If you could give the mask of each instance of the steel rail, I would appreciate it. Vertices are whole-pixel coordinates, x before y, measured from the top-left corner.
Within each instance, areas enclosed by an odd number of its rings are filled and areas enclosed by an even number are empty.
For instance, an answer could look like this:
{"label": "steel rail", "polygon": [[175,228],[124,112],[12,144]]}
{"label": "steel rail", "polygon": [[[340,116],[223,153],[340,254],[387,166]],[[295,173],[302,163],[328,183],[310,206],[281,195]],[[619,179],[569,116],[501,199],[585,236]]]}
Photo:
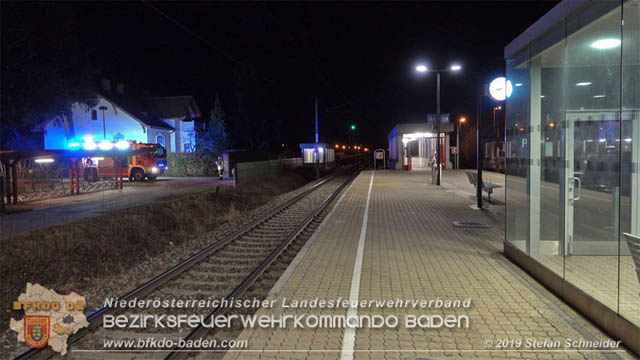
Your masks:
{"label": "steel rail", "polygon": [[[280,244],[277,248],[272,251],[247,277],[227,295],[224,299],[236,299],[243,295],[267,269],[286,249],[335,198],[344,188],[348,184],[356,178],[358,171],[335,190],[310,214]],[[177,347],[166,356],[164,360],[179,360],[186,359],[191,354],[199,350],[187,350]],[[205,327],[201,324],[190,332],[184,339],[187,342],[204,337],[211,329]],[[226,314],[232,309],[230,306],[224,306],[220,305],[212,310],[205,318],[211,318]]]}
{"label": "steel rail", "polygon": [[[319,181],[308,189],[279,205],[257,219],[249,223],[242,226],[237,230],[216,242],[206,247],[160,274],[145,282],[132,290],[117,298],[118,302],[124,300],[126,305],[127,300],[144,297],[152,293],[160,287],[189,269],[201,261],[207,258],[234,240],[252,230],[296,203],[328,182],[334,179],[337,175],[329,175]],[[128,309],[128,306],[109,307],[105,306],[98,309],[87,316],[89,326],[68,337],[67,345],[71,345],[90,333],[94,329],[100,326],[102,316],[109,314],[121,312]],[[57,354],[48,346],[40,348],[32,348],[14,358],[17,360],[28,359],[49,359]]]}

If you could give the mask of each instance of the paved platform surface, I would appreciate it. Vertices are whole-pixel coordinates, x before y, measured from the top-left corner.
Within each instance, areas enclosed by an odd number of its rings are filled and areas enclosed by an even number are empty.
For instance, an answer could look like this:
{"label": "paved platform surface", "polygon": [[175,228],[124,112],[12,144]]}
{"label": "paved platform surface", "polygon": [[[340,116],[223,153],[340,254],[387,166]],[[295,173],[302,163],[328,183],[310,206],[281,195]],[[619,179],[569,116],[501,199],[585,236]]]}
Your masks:
{"label": "paved platform surface", "polygon": [[28,207],[32,210],[0,216],[0,240],[27,232],[69,222],[110,212],[150,203],[166,197],[187,195],[213,189],[217,186],[233,186],[232,179],[203,178],[159,178],[158,181],[127,184],[123,190],[109,190],[25,203],[23,207]]}
{"label": "paved platform surface", "polygon": [[[337,315],[358,316],[379,314],[396,316],[401,320],[397,327],[375,328],[246,328],[239,337],[248,340],[248,351],[227,352],[226,359],[386,359],[495,358],[625,359],[634,357],[621,348],[611,351],[566,347],[565,340],[608,340],[606,335],[542,287],[502,255],[504,219],[492,213],[471,208],[473,190],[465,188],[463,172],[445,174],[442,187],[431,186],[422,172],[367,171],[362,173],[346,191],[333,210],[272,290],[268,300],[276,300],[277,307],[259,309],[258,315]],[[284,309],[281,304],[295,300],[311,300],[316,299],[399,300],[472,299],[470,308],[360,307]],[[470,326],[459,328],[405,328],[405,315],[426,315],[430,314],[468,316]],[[456,220],[484,222],[489,228],[454,228],[451,223]],[[533,340],[539,341],[533,346],[525,346]],[[506,340],[507,349],[498,349]],[[558,346],[548,342],[560,341]]]}

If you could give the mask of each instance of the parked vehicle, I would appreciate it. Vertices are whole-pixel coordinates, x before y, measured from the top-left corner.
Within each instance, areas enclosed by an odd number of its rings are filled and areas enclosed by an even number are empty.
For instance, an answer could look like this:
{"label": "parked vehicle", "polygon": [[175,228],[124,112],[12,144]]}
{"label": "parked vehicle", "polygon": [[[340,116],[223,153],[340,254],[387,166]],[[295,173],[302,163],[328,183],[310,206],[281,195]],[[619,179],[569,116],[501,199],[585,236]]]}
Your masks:
{"label": "parked vehicle", "polygon": [[120,172],[131,181],[143,181],[147,179],[152,181],[165,172],[167,168],[166,164],[166,151],[163,146],[158,144],[138,143],[134,141],[129,141],[129,148],[131,151],[142,150],[149,150],[133,156],[118,158],[118,165],[113,157],[101,157],[83,158],[84,176],[87,181],[96,181],[101,178],[117,176]]}

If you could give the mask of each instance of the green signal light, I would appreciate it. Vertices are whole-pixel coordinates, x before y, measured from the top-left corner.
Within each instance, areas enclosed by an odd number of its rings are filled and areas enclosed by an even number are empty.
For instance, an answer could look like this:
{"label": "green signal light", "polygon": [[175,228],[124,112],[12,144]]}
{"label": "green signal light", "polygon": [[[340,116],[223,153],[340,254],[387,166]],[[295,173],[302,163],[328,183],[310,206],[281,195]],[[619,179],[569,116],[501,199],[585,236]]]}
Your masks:
{"label": "green signal light", "polygon": [[350,126],[350,130],[356,130],[356,126],[357,125],[353,124]]}

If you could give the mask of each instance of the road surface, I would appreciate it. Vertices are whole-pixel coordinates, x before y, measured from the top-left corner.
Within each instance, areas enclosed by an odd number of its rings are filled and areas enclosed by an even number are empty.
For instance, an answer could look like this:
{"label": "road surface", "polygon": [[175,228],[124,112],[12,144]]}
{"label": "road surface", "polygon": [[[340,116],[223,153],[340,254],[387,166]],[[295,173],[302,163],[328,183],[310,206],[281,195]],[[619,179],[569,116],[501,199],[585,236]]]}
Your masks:
{"label": "road surface", "polygon": [[215,178],[161,178],[157,181],[153,182],[134,183],[126,186],[121,190],[110,190],[60,198],[29,202],[28,207],[33,210],[0,216],[0,240],[24,233],[89,217],[101,215],[105,213],[151,203],[160,199],[175,196],[183,196],[213,189],[217,186],[232,186],[232,180],[219,180]]}

